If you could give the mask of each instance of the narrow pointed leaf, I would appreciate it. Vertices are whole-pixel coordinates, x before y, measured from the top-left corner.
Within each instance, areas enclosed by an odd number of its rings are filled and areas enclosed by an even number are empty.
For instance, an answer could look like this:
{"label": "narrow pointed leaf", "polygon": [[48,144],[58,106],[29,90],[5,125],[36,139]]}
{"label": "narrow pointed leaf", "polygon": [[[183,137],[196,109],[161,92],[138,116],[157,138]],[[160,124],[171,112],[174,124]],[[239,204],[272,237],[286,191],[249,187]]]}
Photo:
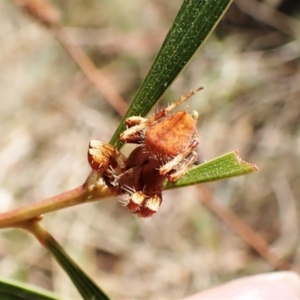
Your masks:
{"label": "narrow pointed leaf", "polygon": [[241,160],[239,156],[237,150],[223,155],[204,163],[197,166],[188,171],[183,177],[174,183],[168,182],[165,184],[164,189],[168,189],[172,188],[179,187],[196,184],[223,179],[244,175],[253,172],[257,170],[257,167],[254,165]]}
{"label": "narrow pointed leaf", "polygon": [[63,249],[55,240],[52,236],[48,235],[44,243],[44,245],[52,254],[60,265],[65,271],[68,275],[74,284],[81,295],[85,300],[109,300],[108,296],[104,293],[80,267],[73,261]]}
{"label": "narrow pointed leaf", "polygon": [[3,300],[58,300],[62,300],[62,298],[60,298],[52,293],[43,289],[20,282],[11,280],[3,279],[5,278],[0,278],[0,299]]}
{"label": "narrow pointed leaf", "polygon": [[110,142],[113,145],[119,148],[123,145],[119,140],[119,135],[125,129],[124,120],[130,116],[134,115],[141,116],[145,116],[159,99],[190,59],[199,47],[212,31],[233,0],[185,0],[182,5],[166,38],[147,76],[130,107],[116,131]]}

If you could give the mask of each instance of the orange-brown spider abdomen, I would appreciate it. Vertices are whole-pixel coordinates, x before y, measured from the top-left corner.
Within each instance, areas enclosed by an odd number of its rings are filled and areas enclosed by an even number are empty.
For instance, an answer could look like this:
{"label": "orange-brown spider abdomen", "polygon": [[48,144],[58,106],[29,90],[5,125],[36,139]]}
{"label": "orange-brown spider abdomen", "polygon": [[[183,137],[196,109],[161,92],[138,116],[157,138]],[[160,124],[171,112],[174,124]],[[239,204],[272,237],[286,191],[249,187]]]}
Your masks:
{"label": "orange-brown spider abdomen", "polygon": [[162,158],[169,157],[173,157],[177,155],[186,149],[189,145],[196,131],[196,123],[192,115],[185,111],[181,111],[176,113],[153,125],[148,128],[145,133],[145,144],[149,151],[155,155]]}

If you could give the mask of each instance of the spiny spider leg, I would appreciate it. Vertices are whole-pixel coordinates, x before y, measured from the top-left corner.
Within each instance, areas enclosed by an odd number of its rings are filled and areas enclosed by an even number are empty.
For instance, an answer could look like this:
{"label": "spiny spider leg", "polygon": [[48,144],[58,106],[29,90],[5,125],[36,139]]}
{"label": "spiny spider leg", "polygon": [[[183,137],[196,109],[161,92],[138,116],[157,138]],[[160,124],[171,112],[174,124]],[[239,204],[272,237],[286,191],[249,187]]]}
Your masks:
{"label": "spiny spider leg", "polygon": [[[203,87],[200,87],[183,96],[178,100],[161,111],[154,115],[148,119],[147,119],[140,117],[132,117],[127,119],[129,124],[130,128],[129,128],[122,133],[120,135],[120,140],[124,142],[128,141],[128,138],[130,141],[130,137],[136,135],[136,133],[141,131],[143,130],[152,123],[161,118],[165,116],[172,110],[178,106],[185,101],[192,97],[194,94],[203,89]],[[133,124],[136,123],[136,125],[130,126],[131,125]],[[127,120],[126,123],[127,125]]]}
{"label": "spiny spider leg", "polygon": [[197,140],[192,140],[192,141],[185,151],[181,153],[174,157],[174,158],[164,165],[159,169],[159,173],[162,175],[165,175],[174,169],[177,165],[183,161],[186,156],[188,156],[199,143],[199,141]]}
{"label": "spiny spider leg", "polygon": [[176,181],[184,175],[187,171],[194,163],[197,159],[197,154],[196,152],[192,152],[192,153],[180,167],[176,172],[172,173],[169,175],[167,175],[169,181],[174,182]]}
{"label": "spiny spider leg", "polygon": [[135,188],[130,186],[126,184],[124,184],[123,186],[122,184],[122,189],[130,195],[134,194],[136,192]]}
{"label": "spiny spider leg", "polygon": [[155,213],[157,212],[160,206],[162,201],[162,197],[161,193],[155,193],[150,196],[145,200],[144,201],[144,205],[139,207],[141,208],[136,212],[137,216],[142,217],[150,217]]}
{"label": "spiny spider leg", "polygon": [[134,116],[132,116],[128,118],[125,121],[125,122],[128,127],[129,128],[142,123],[147,121],[147,119],[142,117]]}
{"label": "spiny spider leg", "polygon": [[140,208],[145,200],[147,196],[146,195],[143,191],[140,191],[133,193],[129,200],[128,204],[127,205],[127,209],[132,212],[135,213],[140,210]]}
{"label": "spiny spider leg", "polygon": [[[178,100],[172,104],[168,106],[160,112],[157,114],[163,114],[159,118],[164,116],[169,112],[171,111],[182,103],[186,101],[193,96],[198,92],[202,90],[203,88],[204,87],[200,87],[196,89],[191,91],[191,92],[185,95],[184,95]],[[153,117],[149,119],[150,122],[155,121],[157,118],[155,114]],[[156,118],[154,120],[150,120],[154,117]]]}
{"label": "spiny spider leg", "polygon": [[91,140],[89,144],[88,155],[88,160],[91,166],[94,170],[98,172],[102,171],[102,172],[107,170],[113,163],[114,160],[121,169],[125,169],[127,158],[119,151],[114,147],[111,145],[107,143],[103,143],[102,141],[95,140]]}

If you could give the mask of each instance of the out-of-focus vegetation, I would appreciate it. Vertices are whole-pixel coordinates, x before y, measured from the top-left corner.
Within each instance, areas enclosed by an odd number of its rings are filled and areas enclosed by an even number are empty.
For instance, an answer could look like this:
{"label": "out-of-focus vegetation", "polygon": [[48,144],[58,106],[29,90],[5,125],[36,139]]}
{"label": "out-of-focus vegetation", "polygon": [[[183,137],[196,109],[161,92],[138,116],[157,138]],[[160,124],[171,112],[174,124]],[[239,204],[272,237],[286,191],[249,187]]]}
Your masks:
{"label": "out-of-focus vegetation", "polygon": [[[163,205],[154,218],[143,220],[131,215],[115,200],[109,200],[73,208],[47,215],[42,223],[64,245],[68,252],[100,285],[114,299],[175,299],[240,276],[270,271],[274,269],[204,207],[200,204],[201,189],[208,189],[216,200],[233,211],[269,243],[280,255],[288,257],[297,271],[300,267],[299,245],[300,151],[300,71],[300,6],[298,1],[269,1],[240,0],[235,2],[210,38],[175,82],[160,104],[162,108],[197,86],[204,85],[204,91],[190,100],[188,110],[196,109],[199,113],[199,131],[201,138],[200,156],[203,161],[238,148],[244,160],[258,164],[260,171],[252,175],[217,183],[165,192]],[[0,2],[0,97],[1,101],[0,120],[0,207],[1,211],[43,199],[80,185],[85,179],[89,171],[86,156],[88,141],[92,138],[109,141],[121,118],[92,85],[48,30],[26,15],[13,1],[5,0]],[[60,12],[65,29],[85,51],[119,93],[130,102],[147,72],[182,1],[126,1],[73,1],[51,1]],[[3,231],[0,236],[0,275],[37,284],[70,298],[78,298],[77,293],[68,278],[40,245],[29,236],[19,231]]]}

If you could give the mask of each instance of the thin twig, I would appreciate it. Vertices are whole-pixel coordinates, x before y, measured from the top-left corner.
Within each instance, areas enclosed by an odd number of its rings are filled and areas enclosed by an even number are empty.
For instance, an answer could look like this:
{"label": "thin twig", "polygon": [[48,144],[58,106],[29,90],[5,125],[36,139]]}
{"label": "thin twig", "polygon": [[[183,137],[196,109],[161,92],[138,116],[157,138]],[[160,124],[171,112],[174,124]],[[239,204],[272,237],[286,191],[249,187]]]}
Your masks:
{"label": "thin twig", "polygon": [[128,106],[124,100],[115,90],[115,88],[89,58],[82,49],[66,32],[61,24],[58,11],[46,0],[15,0],[18,5],[20,6],[36,20],[46,28],[47,28],[53,32],[56,38],[86,76],[87,78],[122,117],[126,113]]}
{"label": "thin twig", "polygon": [[122,97],[117,93],[115,89],[110,83],[107,79],[102,73],[93,63],[88,57],[82,49],[82,48],[75,43],[63,28],[57,26],[53,31],[57,39],[61,44],[67,52],[73,59],[80,68],[89,80],[89,81],[93,83],[96,88],[108,101],[121,116],[125,115],[128,108],[128,106]]}
{"label": "thin twig", "polygon": [[37,202],[9,211],[9,212],[0,214],[0,228],[15,227],[16,224],[39,217],[44,214],[80,204],[102,200],[103,200],[111,196],[111,193],[105,185],[99,185],[92,189],[90,185],[85,184],[74,189],[55,196],[41,201]]}
{"label": "thin twig", "polygon": [[198,191],[200,195],[200,201],[206,206],[215,214],[241,238],[250,246],[254,249],[264,258],[275,268],[279,270],[292,270],[292,265],[288,261],[283,258],[280,258],[275,252],[271,250],[267,242],[259,236],[247,225],[236,215],[231,211],[220,205],[214,198],[211,192],[207,188],[203,187],[198,187]]}

